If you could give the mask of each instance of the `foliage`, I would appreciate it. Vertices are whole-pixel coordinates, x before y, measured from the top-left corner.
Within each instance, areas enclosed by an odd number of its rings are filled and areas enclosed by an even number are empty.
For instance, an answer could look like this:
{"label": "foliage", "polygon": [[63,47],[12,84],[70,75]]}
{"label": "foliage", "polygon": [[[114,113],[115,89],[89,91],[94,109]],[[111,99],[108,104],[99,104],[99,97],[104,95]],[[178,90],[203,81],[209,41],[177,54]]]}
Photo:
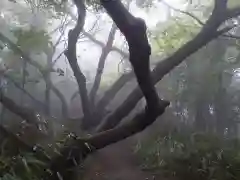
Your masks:
{"label": "foliage", "polygon": [[[14,145],[15,140],[14,142],[11,138],[5,138],[1,144],[0,147],[1,152],[0,153],[0,180],[40,180],[42,174],[47,172],[51,173],[49,169],[48,168],[49,164],[37,158],[36,154],[33,150],[33,152],[27,152],[18,147],[19,151],[15,152]],[[60,154],[59,149],[63,148],[62,147],[67,145],[71,139],[72,138],[76,136],[71,133],[65,132],[56,139],[60,139],[53,143],[48,143],[43,152],[46,156],[50,156],[52,157]],[[42,145],[38,145],[38,147],[42,147],[46,145],[43,144]]]}
{"label": "foliage", "polygon": [[183,134],[177,133],[173,133],[165,136],[162,136],[143,143],[138,147],[137,153],[141,159],[143,166],[143,168],[152,171],[165,173],[164,174],[169,177],[176,177],[181,180],[191,179],[198,180],[202,179],[209,180],[231,180],[240,178],[240,172],[239,168],[240,164],[240,142],[236,140],[232,139],[226,139],[222,140],[214,135],[199,133],[191,134],[187,133]]}
{"label": "foliage", "polygon": [[[196,22],[191,19],[187,19],[179,18],[174,17],[168,21],[168,25],[166,25],[166,28],[162,29],[158,27],[155,31],[152,32],[152,37],[151,41],[153,52],[153,53],[160,54],[171,54],[183,45],[188,41],[192,39],[197,33],[199,31],[199,27],[196,23]],[[157,26],[162,26],[162,23]]]}
{"label": "foliage", "polygon": [[38,174],[43,171],[42,170],[44,167],[44,170],[47,166],[45,163],[39,160],[35,157],[35,154],[29,153],[21,153],[16,156],[10,156],[2,154],[0,156],[0,179],[3,180],[17,179],[22,180],[33,180],[39,179]]}
{"label": "foliage", "polygon": [[21,29],[18,29],[14,31],[15,36],[18,38],[17,44],[22,50],[26,52],[30,50],[38,53],[43,52],[41,51],[46,52],[48,47],[49,47],[49,43],[51,43],[49,35],[44,31],[43,30],[39,31],[36,31],[32,29],[25,31]]}

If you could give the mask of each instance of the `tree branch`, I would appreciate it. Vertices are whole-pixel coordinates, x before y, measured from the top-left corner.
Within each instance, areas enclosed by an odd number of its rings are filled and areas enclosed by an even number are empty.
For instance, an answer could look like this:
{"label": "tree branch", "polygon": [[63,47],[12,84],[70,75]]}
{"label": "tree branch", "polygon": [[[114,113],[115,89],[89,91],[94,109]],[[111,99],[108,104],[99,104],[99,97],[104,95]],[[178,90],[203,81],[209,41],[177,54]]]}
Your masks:
{"label": "tree branch", "polygon": [[[167,6],[168,7],[174,10],[175,11],[179,12],[188,16],[189,16],[195,20],[201,25],[204,26],[205,24],[197,17],[191,13],[189,12],[183,11],[179,9],[173,7],[163,0],[161,2]],[[227,11],[232,15],[228,15],[225,17],[230,16],[227,19],[231,18],[231,16],[234,17],[236,16],[235,13],[238,14],[240,14],[240,8],[237,8],[233,9]],[[226,37],[227,37],[235,39],[240,39],[240,37],[233,35],[229,34],[225,34],[221,36]]]}
{"label": "tree branch", "polygon": [[59,99],[60,99],[61,103],[62,114],[64,118],[68,118],[69,116],[69,114],[67,102],[64,96],[60,91],[52,82],[53,81],[49,81],[49,84],[48,84],[51,89],[56,95]]}
{"label": "tree branch", "polygon": [[[217,31],[218,27],[222,24],[223,21],[219,19],[218,12],[221,15],[222,12],[218,10],[214,10],[214,12],[200,32],[194,39],[190,41],[179,49],[173,55],[158,63],[152,73],[153,83],[155,84],[159,81],[168,73],[175,67],[183,61],[189,56],[207,44],[212,40],[216,38],[224,33],[228,31],[233,27],[227,28],[221,31]],[[102,131],[110,129],[116,126],[123,118],[127,116],[136,105],[138,101],[142,98],[142,94],[139,88],[135,88],[126,99],[113,113],[106,117],[97,129],[98,131]]]}
{"label": "tree branch", "polygon": [[101,80],[105,64],[105,62],[109,53],[110,53],[113,44],[114,38],[115,40],[115,35],[117,28],[115,24],[113,23],[112,27],[110,31],[106,45],[102,48],[102,52],[100,57],[99,60],[98,66],[95,77],[94,82],[92,88],[90,92],[90,101],[93,106],[95,105],[95,98],[100,85]]}
{"label": "tree branch", "polygon": [[[53,173],[50,179],[59,179],[59,173],[62,180],[71,179],[73,172],[69,169],[74,167],[85,158],[91,152],[96,149],[100,149],[110,144],[117,142],[143,130],[155,121],[157,117],[163,113],[165,109],[170,103],[162,100],[159,102],[153,99],[153,97],[158,99],[155,90],[151,81],[147,82],[145,81],[150,80],[149,62],[150,48],[146,36],[146,30],[145,23],[141,20],[134,17],[127,11],[119,0],[111,1],[107,1],[101,0],[101,3],[107,11],[115,23],[126,38],[129,44],[130,57],[130,61],[134,69],[141,90],[137,89],[140,99],[142,96],[142,92],[146,99],[147,105],[145,111],[135,116],[135,118],[127,124],[115,128],[95,135],[89,138],[84,139],[74,138],[70,142],[61,152],[62,155],[53,159],[51,166]],[[216,31],[222,22],[217,18],[220,12],[222,13],[223,4],[217,4],[212,15],[200,33],[191,41],[181,48],[172,56],[157,65],[152,74],[153,76],[153,83],[157,82],[167,73],[180,63],[187,57],[198,50],[209,42],[223,33],[230,30],[232,28],[226,28],[220,31]],[[140,73],[140,67],[143,68],[142,75]],[[134,95],[131,101],[136,101],[135,96]]]}
{"label": "tree branch", "polygon": [[65,148],[61,150],[60,156],[53,158],[50,168],[54,173],[50,177],[44,178],[47,180],[58,180],[59,174],[63,180],[69,179],[68,180],[72,179],[73,172],[69,169],[71,169],[79,164],[86,158],[88,154],[93,152],[99,149],[101,149],[109,145],[125,139],[137,133],[143,131],[147,127],[153,123],[157,118],[159,116],[163,114],[165,109],[170,103],[166,101],[161,101],[161,105],[159,107],[159,111],[153,113],[150,111],[146,110],[146,113],[144,110],[136,115],[131,121],[113,129],[103,132],[99,133],[88,138],[73,138],[68,144],[64,146]]}
{"label": "tree branch", "polygon": [[166,2],[167,1],[161,0],[161,4],[162,3],[171,9],[173,9],[175,11],[179,12],[188,16],[189,16],[195,20],[201,25],[203,26],[204,24],[200,19],[191,13],[186,11],[183,11],[174,7],[173,7]]}
{"label": "tree branch", "polygon": [[6,108],[20,117],[24,120],[26,120],[29,124],[33,124],[37,126],[38,122],[38,120],[34,111],[30,109],[17,105],[14,101],[4,95],[2,91],[0,91],[0,101],[5,108],[6,106]]}
{"label": "tree branch", "polygon": [[134,74],[132,70],[130,73],[124,74],[109,88],[104,94],[102,98],[98,101],[96,107],[96,111],[98,111],[98,117],[101,119],[102,116],[100,114],[104,112],[104,110],[109,103],[116,95],[122,88],[126,83],[127,82],[132,79]]}
{"label": "tree branch", "polygon": [[[47,80],[45,74],[46,73],[45,71],[53,72],[55,71],[51,66],[50,69],[45,70],[42,66],[35,61],[34,61],[26,54],[15,44],[5,36],[1,33],[0,34],[0,38],[7,43],[10,48],[11,49],[16,53],[20,55],[23,59],[33,66],[37,68],[42,75],[42,76],[46,83]],[[49,85],[51,89],[61,101],[62,105],[62,107],[64,107],[65,108],[61,110],[64,112],[67,111],[67,105],[64,97],[60,91],[56,88],[52,82],[51,80],[49,83]],[[67,113],[66,114],[67,116]]]}
{"label": "tree branch", "polygon": [[15,87],[16,87],[22,91],[27,95],[28,95],[30,99],[31,99],[36,103],[43,109],[45,106],[45,104],[40,101],[36,99],[34,98],[36,97],[34,97],[27,91],[23,88],[22,89],[21,85],[14,81],[10,76],[6,74],[2,74],[4,78],[8,79],[9,81],[13,83]]}
{"label": "tree branch", "polygon": [[[90,40],[96,44],[102,47],[106,46],[105,45],[104,43],[98,40],[89,33],[83,30],[82,34],[83,32],[83,36],[84,35]],[[128,53],[123,51],[117,47],[113,46],[111,47],[111,51],[114,51],[118,53],[122,56],[127,59],[128,57],[129,59],[129,55]]]}
{"label": "tree branch", "polygon": [[138,83],[143,94],[146,99],[147,105],[149,109],[153,110],[158,108],[158,103],[159,99],[151,79],[150,68],[149,59],[150,61],[151,48],[148,42],[146,31],[147,29],[145,22],[141,18],[136,18],[131,14],[129,12],[123,5],[120,0],[110,1],[106,1],[102,0],[101,3],[106,10],[109,15],[113,20],[119,29],[125,37],[128,43],[129,47],[130,59],[129,59],[134,70]]}
{"label": "tree branch", "polygon": [[170,103],[159,99],[156,91],[151,81],[149,62],[149,58],[151,51],[146,34],[146,27],[145,22],[141,19],[133,17],[119,0],[111,1],[104,1],[102,0],[101,3],[125,37],[129,45],[130,61],[133,67],[139,85],[146,99],[147,103],[145,111],[137,115],[133,121],[125,126],[104,132],[87,139],[86,141],[82,140],[75,140],[67,147],[61,152],[61,156],[56,158],[51,165],[51,169],[52,169],[54,173],[52,179],[59,179],[58,175],[60,174],[62,179],[71,179],[73,172],[68,171],[73,167],[77,165],[73,162],[79,163],[90,151],[85,144],[88,144],[96,149],[99,149],[116,142],[126,138],[144,129],[155,121],[157,117],[163,113],[165,109]]}
{"label": "tree branch", "polygon": [[[88,32],[87,32],[84,30],[82,30],[82,34],[87,37],[87,38],[93,42],[97,45],[101,46],[103,48],[105,45],[105,43],[101,42],[103,41],[98,40],[92,35]],[[128,53],[123,51],[117,47],[113,46],[111,47],[111,51],[113,51],[117,52],[122,56],[125,58],[129,58],[129,54]],[[76,21],[77,21],[77,17],[75,16],[71,13],[70,14],[71,18]]]}
{"label": "tree branch", "polygon": [[90,103],[86,86],[86,79],[79,66],[77,61],[76,52],[76,46],[79,35],[83,28],[85,21],[86,11],[85,6],[83,0],[74,0],[74,2],[78,10],[78,17],[76,26],[71,30],[69,31],[68,38],[68,46],[66,52],[65,50],[65,54],[68,59],[70,65],[72,69],[78,85],[79,93],[80,91],[81,102],[83,110],[84,115],[83,124],[82,124],[84,129],[89,128],[92,119],[92,115],[90,107]]}
{"label": "tree branch", "polygon": [[[35,67],[40,71],[42,71],[43,67],[35,61],[34,61],[26,54],[19,48],[21,47],[19,47],[10,40],[0,32],[0,36],[1,40],[2,40],[7,43],[10,48],[11,49],[16,53],[18,54],[31,65]],[[54,69],[51,68],[49,71],[54,72]]]}

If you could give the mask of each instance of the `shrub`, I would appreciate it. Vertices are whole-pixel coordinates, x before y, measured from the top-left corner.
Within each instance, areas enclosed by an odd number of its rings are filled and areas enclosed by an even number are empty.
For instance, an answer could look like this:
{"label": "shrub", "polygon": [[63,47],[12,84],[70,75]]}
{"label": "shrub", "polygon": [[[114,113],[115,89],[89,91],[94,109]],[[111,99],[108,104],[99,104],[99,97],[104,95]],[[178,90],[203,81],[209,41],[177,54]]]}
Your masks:
{"label": "shrub", "polygon": [[213,135],[196,133],[190,134],[173,133],[165,136],[159,136],[145,142],[139,143],[136,152],[140,158],[141,162],[142,168],[156,173],[160,173],[168,177],[174,177],[180,180],[231,180],[240,179],[240,144],[238,140],[230,139],[221,139]]}

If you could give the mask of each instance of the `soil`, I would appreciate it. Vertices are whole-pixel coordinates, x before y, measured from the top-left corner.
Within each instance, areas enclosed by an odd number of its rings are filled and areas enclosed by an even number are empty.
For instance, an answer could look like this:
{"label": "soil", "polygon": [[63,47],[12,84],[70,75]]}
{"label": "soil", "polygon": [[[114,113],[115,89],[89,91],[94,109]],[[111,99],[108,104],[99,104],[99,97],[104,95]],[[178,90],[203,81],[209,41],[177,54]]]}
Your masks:
{"label": "soil", "polygon": [[170,178],[165,178],[160,175],[156,176],[149,172],[143,171],[140,167],[139,160],[134,152],[134,147],[139,139],[146,140],[154,134],[162,131],[167,128],[167,125],[162,125],[161,121],[157,121],[149,127],[144,131],[132,137],[125,140],[109,146],[90,155],[85,161],[83,165],[83,170],[79,179],[84,180],[165,180]]}
{"label": "soil", "polygon": [[149,137],[153,132],[159,131],[159,127],[155,124],[150,127],[146,130],[128,139],[109,146],[105,148],[94,153],[88,157],[84,163],[83,168],[81,180],[167,180],[160,175],[156,176],[149,172],[142,170],[140,166],[139,160],[134,152],[134,146],[140,138],[142,140]]}
{"label": "soil", "polygon": [[133,140],[123,141],[105,148],[95,153],[88,158],[85,162],[84,167],[83,180],[155,180],[154,176],[149,173],[142,171],[138,164],[136,155],[134,155],[132,145]]}

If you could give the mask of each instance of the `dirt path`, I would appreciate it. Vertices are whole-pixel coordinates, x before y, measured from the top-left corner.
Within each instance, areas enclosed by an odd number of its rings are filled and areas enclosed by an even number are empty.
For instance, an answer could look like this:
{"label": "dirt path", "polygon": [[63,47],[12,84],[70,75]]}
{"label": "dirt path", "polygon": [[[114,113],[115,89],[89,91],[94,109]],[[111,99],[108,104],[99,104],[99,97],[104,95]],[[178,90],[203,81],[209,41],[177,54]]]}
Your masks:
{"label": "dirt path", "polygon": [[83,177],[81,180],[170,180],[169,178],[165,178],[160,175],[156,177],[154,175],[140,169],[137,159],[136,155],[134,155],[133,150],[134,144],[139,140],[146,140],[150,137],[157,132],[162,132],[161,128],[166,129],[166,125],[162,126],[156,122],[155,123],[142,132],[125,140],[109,146],[103,149],[98,151],[92,155],[86,160],[84,164]]}
{"label": "dirt path", "polygon": [[132,149],[132,144],[133,140],[131,138],[130,140],[124,141],[110,146],[99,151],[95,153],[87,159],[84,165],[84,171],[83,180],[154,180],[154,176],[143,171],[142,172],[137,163],[137,160],[133,153]]}

